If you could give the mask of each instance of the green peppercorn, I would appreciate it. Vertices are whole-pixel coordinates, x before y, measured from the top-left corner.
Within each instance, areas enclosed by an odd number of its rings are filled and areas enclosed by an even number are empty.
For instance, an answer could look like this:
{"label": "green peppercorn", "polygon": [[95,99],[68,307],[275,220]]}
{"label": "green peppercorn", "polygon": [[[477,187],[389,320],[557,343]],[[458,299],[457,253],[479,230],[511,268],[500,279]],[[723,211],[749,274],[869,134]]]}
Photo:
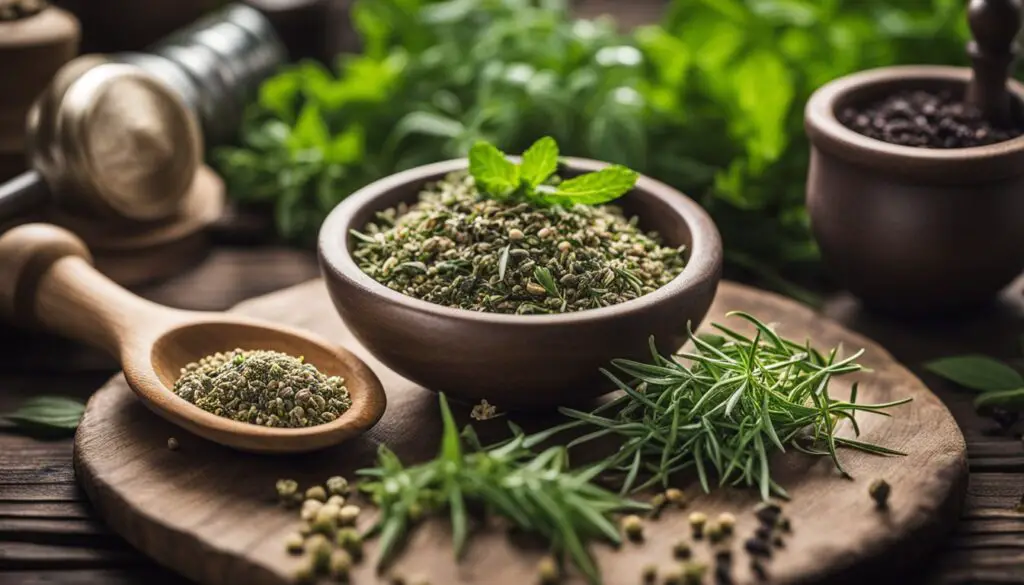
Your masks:
{"label": "green peppercorn", "polygon": [[672,568],[663,574],[663,585],[683,585],[683,570],[680,568]]}
{"label": "green peppercorn", "polygon": [[633,541],[641,541],[643,538],[643,523],[639,516],[633,515],[628,515],[623,518],[622,523],[622,529],[628,538]]}
{"label": "green peppercorn", "polygon": [[336,495],[331,495],[324,504],[327,505],[331,505],[336,507],[339,509],[344,506],[346,501],[344,496]]}
{"label": "green peppercorn", "polygon": [[538,580],[541,585],[555,585],[559,582],[561,577],[558,565],[554,558],[545,555],[539,562],[537,566]]}
{"label": "green peppercorn", "polygon": [[305,557],[300,563],[296,569],[294,575],[294,579],[296,583],[305,584],[313,582],[317,573],[315,564],[315,560],[311,557]]}
{"label": "green peppercorn", "polygon": [[704,576],[707,570],[707,566],[701,563],[693,562],[683,564],[683,585],[699,585],[703,582]]}
{"label": "green peppercorn", "polygon": [[307,539],[306,544],[306,549],[313,560],[313,564],[314,568],[317,573],[326,572],[329,568],[330,559],[333,548],[328,539],[323,534],[314,534]]}
{"label": "green peppercorn", "polygon": [[707,520],[706,514],[699,512],[694,512],[690,514],[688,519],[694,538],[702,538]]}
{"label": "green peppercorn", "polygon": [[303,502],[300,512],[300,518],[305,521],[312,522],[319,511],[324,505],[321,501],[311,499]]}
{"label": "green peppercorn", "polygon": [[679,539],[673,546],[673,556],[677,559],[682,560],[690,558],[692,553],[690,545],[686,541]]}
{"label": "green peppercorn", "polygon": [[677,488],[670,488],[665,491],[665,497],[668,502],[669,503],[677,507],[683,507],[686,503],[686,497],[684,492]]}
{"label": "green peppercorn", "polygon": [[361,512],[361,510],[358,506],[352,505],[347,505],[340,508],[337,515],[339,524],[342,526],[353,526]]}
{"label": "green peppercorn", "polygon": [[299,493],[298,488],[298,484],[295,480],[289,479],[279,479],[276,483],[276,491],[279,502],[283,505],[288,506],[295,505],[296,497]]}
{"label": "green peppercorn", "polygon": [[719,515],[717,519],[717,523],[725,536],[732,535],[735,527],[736,519],[734,515],[725,511]]}
{"label": "green peppercorn", "polygon": [[652,564],[648,564],[643,568],[641,576],[642,578],[642,582],[646,585],[652,585],[656,582],[657,578],[657,566]]}
{"label": "green peppercorn", "polygon": [[363,551],[363,540],[358,531],[353,528],[341,528],[336,534],[335,541],[338,546],[348,551],[354,560],[358,561],[362,559]]}
{"label": "green peppercorn", "polygon": [[712,522],[705,524],[704,533],[712,544],[717,544],[725,537],[725,533],[719,524]]}
{"label": "green peppercorn", "polygon": [[655,519],[659,518],[667,503],[666,495],[662,494],[656,494],[651,498],[650,503],[651,508],[650,515],[651,518]]}
{"label": "green peppercorn", "polygon": [[295,554],[299,554],[303,552],[305,543],[305,539],[303,535],[299,533],[292,533],[287,536],[285,540],[285,546],[288,553]]}
{"label": "green peppercorn", "polygon": [[341,476],[332,476],[326,482],[326,488],[328,493],[332,495],[347,496],[350,490],[350,487],[347,479]]}
{"label": "green peppercorn", "polygon": [[353,564],[353,560],[348,552],[344,550],[336,550],[331,553],[329,572],[332,578],[341,581],[347,581],[349,576],[350,571]]}
{"label": "green peppercorn", "polygon": [[324,534],[328,536],[333,536],[338,527],[339,508],[332,505],[323,505],[317,512],[312,522],[312,531]]}
{"label": "green peppercorn", "polygon": [[325,489],[321,486],[312,486],[306,490],[305,495],[306,500],[313,500],[318,501],[322,503],[326,501],[327,497]]}

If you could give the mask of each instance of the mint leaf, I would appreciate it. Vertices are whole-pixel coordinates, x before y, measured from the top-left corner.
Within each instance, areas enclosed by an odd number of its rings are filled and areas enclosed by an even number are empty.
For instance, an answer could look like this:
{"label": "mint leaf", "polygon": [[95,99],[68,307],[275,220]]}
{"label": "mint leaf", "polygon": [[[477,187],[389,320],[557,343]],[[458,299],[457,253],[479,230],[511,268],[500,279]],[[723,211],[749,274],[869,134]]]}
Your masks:
{"label": "mint leaf", "polygon": [[967,388],[980,391],[1003,391],[1014,390],[1024,387],[1024,377],[1014,369],[1002,362],[989,357],[977,355],[966,355],[940,359],[925,364],[926,369]]}
{"label": "mint leaf", "polygon": [[557,169],[559,150],[556,142],[552,137],[548,136],[538,140],[523,153],[520,168],[522,179],[533,187],[537,187],[546,181]]}
{"label": "mint leaf", "polygon": [[26,401],[16,410],[2,416],[18,428],[31,434],[51,436],[63,436],[73,434],[84,412],[85,405],[76,399],[58,396],[41,396]]}
{"label": "mint leaf", "polygon": [[520,167],[506,158],[505,154],[489,143],[483,142],[478,142],[469,150],[469,170],[478,186],[492,195],[499,198],[504,198],[520,186]]}
{"label": "mint leaf", "polygon": [[547,203],[569,205],[575,204],[596,205],[611,201],[625,194],[633,188],[638,177],[636,172],[619,165],[613,165],[596,172],[586,174],[564,181],[555,187],[540,186],[536,189],[542,196],[543,200]]}
{"label": "mint leaf", "polygon": [[303,107],[296,123],[287,139],[287,146],[292,153],[307,149],[317,149],[321,151],[330,144],[330,134],[319,107],[313,103],[309,103]]}

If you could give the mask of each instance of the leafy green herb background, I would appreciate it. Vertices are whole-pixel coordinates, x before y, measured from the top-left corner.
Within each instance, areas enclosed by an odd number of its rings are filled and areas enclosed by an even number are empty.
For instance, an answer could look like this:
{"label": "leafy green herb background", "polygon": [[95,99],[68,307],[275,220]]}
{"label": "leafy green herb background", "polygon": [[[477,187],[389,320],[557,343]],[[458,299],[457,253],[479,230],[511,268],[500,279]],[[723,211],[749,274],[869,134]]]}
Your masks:
{"label": "leafy green herb background", "polygon": [[554,136],[564,153],[620,163],[680,188],[710,211],[723,235],[729,269],[798,297],[812,296],[793,283],[823,283],[803,201],[809,151],[802,127],[804,103],[818,86],[836,77],[862,69],[898,63],[964,64],[967,31],[962,0],[672,0],[659,24],[623,33],[609,20],[574,20],[563,0],[357,0],[351,17],[363,41],[362,54],[340,55],[336,73],[314,63],[295,64],[265,83],[248,115],[238,145],[216,151],[212,156],[236,200],[273,208],[280,236],[309,245],[325,216],[341,199],[376,178],[424,163],[465,155],[477,140],[486,140],[509,152],[520,152],[541,136]]}

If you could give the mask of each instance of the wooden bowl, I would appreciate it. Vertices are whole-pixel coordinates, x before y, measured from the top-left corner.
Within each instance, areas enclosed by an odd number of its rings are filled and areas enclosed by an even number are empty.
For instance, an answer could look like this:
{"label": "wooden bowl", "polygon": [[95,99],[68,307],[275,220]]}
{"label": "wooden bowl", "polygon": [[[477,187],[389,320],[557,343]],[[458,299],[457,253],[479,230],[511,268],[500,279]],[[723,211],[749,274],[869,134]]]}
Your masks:
{"label": "wooden bowl", "polygon": [[[539,407],[583,402],[608,391],[612,387],[598,370],[614,358],[649,359],[649,339],[653,334],[660,352],[674,352],[685,341],[688,322],[696,329],[707,312],[716,291],[722,267],[722,245],[718,231],[708,215],[696,203],[670,187],[646,177],[640,177],[634,190],[620,201],[627,213],[637,215],[644,230],[657,230],[669,246],[687,245],[689,260],[681,275],[655,292],[615,306],[559,315],[513,315],[476,312],[437,305],[392,291],[361,271],[351,255],[351,229],[362,230],[375,213],[402,202],[413,203],[425,184],[467,167],[465,158],[418,167],[372,183],[336,206],[323,225],[319,240],[320,262],[327,288],[340,315],[360,342],[384,364],[412,381],[470,404],[484,399],[503,408]],[[602,168],[603,163],[581,159],[565,159],[561,174],[569,176]]]}
{"label": "wooden bowl", "polygon": [[[870,70],[835,80],[819,89],[806,105],[805,126],[813,147],[807,189],[807,203],[814,234],[826,263],[843,285],[873,308],[906,315],[946,312],[977,306],[992,299],[1024,269],[1024,137],[986,146],[954,149],[930,149],[893,145],[857,133],[840,123],[835,114],[844,108],[871,102],[906,89],[949,90],[962,96],[971,75],[971,69],[936,66],[903,66]],[[1018,113],[1024,110],[1024,85],[1012,80],[1008,85]]]}

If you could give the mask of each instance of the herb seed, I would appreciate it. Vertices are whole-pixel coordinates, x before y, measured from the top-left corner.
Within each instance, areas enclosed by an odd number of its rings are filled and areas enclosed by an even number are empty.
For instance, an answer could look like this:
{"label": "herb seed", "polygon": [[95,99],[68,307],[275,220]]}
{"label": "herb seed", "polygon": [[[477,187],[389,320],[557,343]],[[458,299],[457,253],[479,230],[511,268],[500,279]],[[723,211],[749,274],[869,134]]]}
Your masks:
{"label": "herb seed", "polygon": [[667,497],[663,494],[656,494],[650,499],[651,510],[649,514],[652,519],[658,519],[667,504]]}
{"label": "herb seed", "polygon": [[326,491],[333,496],[347,496],[350,490],[349,482],[343,476],[334,476],[327,479],[326,484]]}
{"label": "herb seed", "polygon": [[701,512],[694,512],[690,514],[688,519],[692,532],[694,538],[699,539],[703,537],[704,529],[707,522],[707,515]]}
{"label": "herb seed", "polygon": [[708,522],[704,529],[704,533],[712,544],[718,544],[725,536],[725,532],[721,527],[721,526],[714,522]]}
{"label": "herb seed", "polygon": [[246,351],[238,349],[231,352],[213,354],[182,368],[180,377],[174,385],[174,392],[180,397],[211,413],[234,420],[263,426],[288,428],[313,426],[334,421],[351,406],[351,400],[342,378],[335,376],[327,376],[303,360],[279,352],[262,350]]}
{"label": "herb seed", "polygon": [[537,567],[538,575],[538,579],[541,585],[555,585],[561,580],[560,572],[557,564],[554,558],[547,556],[540,560]]}
{"label": "herb seed", "polygon": [[656,582],[657,578],[657,566],[652,564],[647,564],[643,569],[641,574],[641,578],[642,582],[646,585],[652,585]]}
{"label": "herb seed", "polygon": [[718,515],[717,523],[721,529],[724,535],[730,535],[733,533],[736,521],[735,515],[725,512]]}
{"label": "herb seed", "polygon": [[353,526],[361,513],[361,509],[357,506],[353,505],[346,505],[339,510],[337,515],[340,525],[345,526]]}
{"label": "herb seed", "polygon": [[626,515],[622,521],[622,527],[625,534],[631,541],[638,542],[643,540],[643,523],[640,517],[636,515]]}
{"label": "herb seed", "polygon": [[686,542],[682,540],[678,540],[673,546],[673,557],[679,560],[689,559],[692,553],[690,545]]}
{"label": "herb seed", "polygon": [[326,492],[323,487],[319,486],[312,486],[306,490],[305,495],[306,500],[313,500],[322,503],[326,501],[327,497]]}
{"label": "herb seed", "polygon": [[677,488],[670,488],[665,491],[666,500],[671,504],[678,507],[683,507],[686,503],[686,498],[684,492]]}
{"label": "herb seed", "polygon": [[707,566],[701,563],[693,562],[683,564],[683,585],[699,585],[703,582],[704,576],[707,570]]}
{"label": "herb seed", "polygon": [[295,554],[301,554],[304,549],[305,540],[302,534],[298,533],[292,533],[285,538],[285,546],[288,553]]}
{"label": "herb seed", "polygon": [[331,554],[329,572],[332,578],[343,581],[347,579],[353,564],[353,560],[347,551],[343,550],[336,550]]}
{"label": "herb seed", "polygon": [[684,572],[682,568],[673,568],[665,572],[663,578],[663,585],[683,585],[684,581]]}
{"label": "herb seed", "polygon": [[883,509],[888,507],[888,499],[890,495],[891,489],[890,485],[883,479],[875,479],[869,487],[869,494],[876,504],[876,508]]}

